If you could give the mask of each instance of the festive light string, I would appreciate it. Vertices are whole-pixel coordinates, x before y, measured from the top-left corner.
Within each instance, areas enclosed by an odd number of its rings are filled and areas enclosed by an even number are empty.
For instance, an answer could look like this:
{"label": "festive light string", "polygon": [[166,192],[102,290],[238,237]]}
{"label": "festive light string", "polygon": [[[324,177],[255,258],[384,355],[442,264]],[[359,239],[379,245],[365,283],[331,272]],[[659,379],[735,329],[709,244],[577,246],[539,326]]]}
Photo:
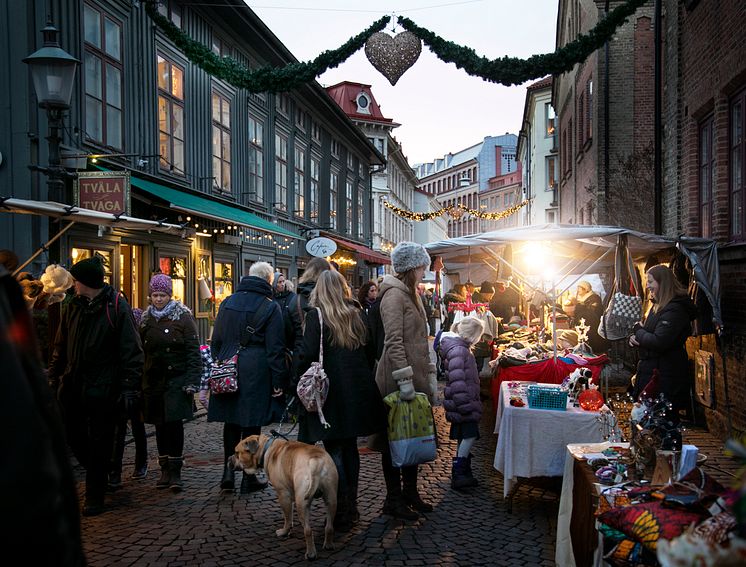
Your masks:
{"label": "festive light string", "polygon": [[[424,42],[437,57],[446,62],[451,62],[469,74],[491,82],[512,85],[549,75],[558,75],[571,69],[612,38],[617,29],[648,0],[627,0],[612,11],[585,34],[579,34],[575,40],[551,53],[539,54],[526,59],[505,56],[492,60],[477,55],[473,49],[447,41],[427,29],[419,27],[407,18],[399,17],[398,22],[404,29],[411,32]],[[146,0],[145,7],[147,13],[168,38],[183,52],[190,61],[211,75],[250,92],[285,92],[310,82],[330,68],[335,68],[361,48],[373,34],[384,29],[390,20],[391,16],[385,16],[335,50],[324,51],[313,60],[305,63],[291,63],[281,67],[264,66],[252,71],[231,57],[220,57],[204,44],[192,38],[160,13],[154,0]]]}
{"label": "festive light string", "polygon": [[506,218],[514,214],[531,201],[525,200],[509,208],[499,212],[484,212],[472,209],[460,203],[443,207],[435,211],[427,212],[415,212],[400,208],[383,199],[383,204],[389,209],[399,216],[405,219],[420,222],[430,220],[448,213],[456,220],[464,214],[468,214],[476,218],[488,220],[498,220]]}

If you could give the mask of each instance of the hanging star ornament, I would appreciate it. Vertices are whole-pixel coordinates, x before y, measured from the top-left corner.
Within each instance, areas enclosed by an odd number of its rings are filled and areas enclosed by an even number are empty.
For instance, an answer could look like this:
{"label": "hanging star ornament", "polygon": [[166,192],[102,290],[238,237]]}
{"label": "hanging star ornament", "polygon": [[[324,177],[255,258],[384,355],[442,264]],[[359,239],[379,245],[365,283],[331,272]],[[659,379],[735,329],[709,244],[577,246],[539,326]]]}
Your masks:
{"label": "hanging star ornament", "polygon": [[372,34],[365,44],[365,53],[370,63],[394,85],[407,70],[414,65],[421,53],[421,40],[415,35],[407,30],[396,35],[392,36],[384,32],[379,32]]}

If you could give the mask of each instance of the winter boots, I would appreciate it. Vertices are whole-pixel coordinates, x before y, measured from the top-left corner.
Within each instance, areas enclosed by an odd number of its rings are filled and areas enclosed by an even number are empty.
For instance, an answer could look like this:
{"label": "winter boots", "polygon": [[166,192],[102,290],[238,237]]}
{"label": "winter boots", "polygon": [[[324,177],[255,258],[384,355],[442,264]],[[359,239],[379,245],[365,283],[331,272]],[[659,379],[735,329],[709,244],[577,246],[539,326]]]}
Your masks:
{"label": "winter boots", "polygon": [[452,468],[451,487],[455,490],[462,490],[466,488],[474,487],[478,485],[478,481],[472,475],[470,463],[471,455],[468,457],[456,457],[452,459]]}
{"label": "winter boots", "polygon": [[183,457],[174,457],[168,456],[169,487],[172,492],[181,492],[183,485],[181,478],[181,471],[183,463]]}
{"label": "winter boots", "polygon": [[252,492],[263,490],[267,486],[267,482],[260,482],[255,474],[248,474],[244,472],[242,474],[242,478],[240,488],[240,494],[248,494]]}
{"label": "winter boots", "polygon": [[156,488],[159,489],[169,488],[170,484],[169,456],[158,456],[158,463],[161,470],[161,474],[159,478],[156,483]]}
{"label": "winter boots", "polygon": [[225,462],[223,474],[220,484],[221,490],[229,491],[233,491],[234,487],[234,470],[229,461],[227,459]]}
{"label": "winter boots", "polygon": [[401,471],[403,487],[402,496],[404,503],[417,512],[432,512],[433,508],[430,504],[423,501],[420,496],[417,489],[418,465],[402,467]]}

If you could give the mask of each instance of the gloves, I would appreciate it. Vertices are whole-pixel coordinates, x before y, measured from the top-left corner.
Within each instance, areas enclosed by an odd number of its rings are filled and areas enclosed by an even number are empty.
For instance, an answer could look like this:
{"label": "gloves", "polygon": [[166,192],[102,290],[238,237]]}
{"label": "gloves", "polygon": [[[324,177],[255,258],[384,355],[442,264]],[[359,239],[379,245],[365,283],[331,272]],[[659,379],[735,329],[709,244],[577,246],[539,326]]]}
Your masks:
{"label": "gloves", "polygon": [[135,391],[122,391],[122,397],[125,410],[128,413],[133,412],[137,407],[138,402],[139,398],[139,392]]}
{"label": "gloves", "polygon": [[182,389],[185,393],[189,395],[193,395],[198,392],[198,387],[190,384],[191,385],[186,385],[182,387]]}
{"label": "gloves", "polygon": [[208,390],[200,390],[199,395],[199,400],[202,405],[206,410],[208,407],[209,401],[208,394]]}
{"label": "gloves", "polygon": [[415,390],[413,384],[413,380],[410,378],[398,380],[398,385],[400,393],[400,399],[404,401],[411,401],[415,399]]}

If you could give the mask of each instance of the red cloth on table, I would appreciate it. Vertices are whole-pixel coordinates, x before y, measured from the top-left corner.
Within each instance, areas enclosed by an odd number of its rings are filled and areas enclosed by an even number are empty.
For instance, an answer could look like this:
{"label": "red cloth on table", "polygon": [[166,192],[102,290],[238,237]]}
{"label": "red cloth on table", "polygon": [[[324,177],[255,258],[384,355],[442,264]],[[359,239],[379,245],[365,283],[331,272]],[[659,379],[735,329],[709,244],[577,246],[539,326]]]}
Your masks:
{"label": "red cloth on table", "polygon": [[493,407],[497,407],[501,382],[506,381],[528,381],[552,384],[561,384],[563,380],[577,368],[588,367],[592,372],[591,383],[599,384],[600,375],[604,365],[611,361],[606,354],[587,359],[587,364],[583,365],[566,362],[559,358],[552,358],[537,362],[533,362],[518,366],[500,367],[496,376],[492,378],[491,389]]}

